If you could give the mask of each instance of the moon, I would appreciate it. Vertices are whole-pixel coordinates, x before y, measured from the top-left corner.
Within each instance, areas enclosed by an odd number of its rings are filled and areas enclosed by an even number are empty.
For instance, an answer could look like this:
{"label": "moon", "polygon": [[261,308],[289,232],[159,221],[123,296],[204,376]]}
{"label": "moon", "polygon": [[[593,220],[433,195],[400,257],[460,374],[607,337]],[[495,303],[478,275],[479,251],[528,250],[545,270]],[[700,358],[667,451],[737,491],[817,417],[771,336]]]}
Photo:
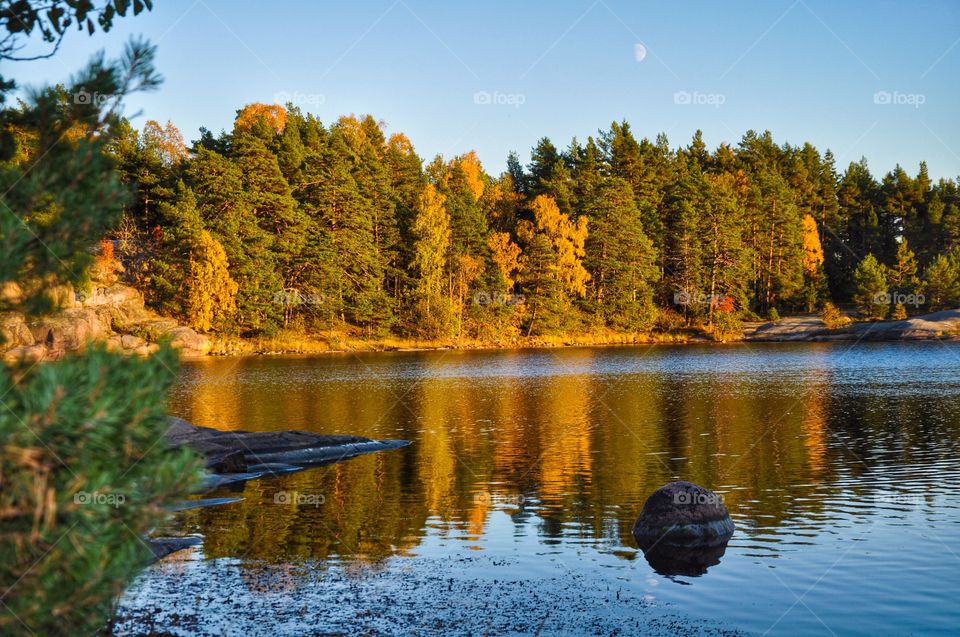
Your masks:
{"label": "moon", "polygon": [[640,43],[636,43],[634,48],[635,58],[637,62],[642,62],[645,58],[647,54],[647,49],[644,44]]}

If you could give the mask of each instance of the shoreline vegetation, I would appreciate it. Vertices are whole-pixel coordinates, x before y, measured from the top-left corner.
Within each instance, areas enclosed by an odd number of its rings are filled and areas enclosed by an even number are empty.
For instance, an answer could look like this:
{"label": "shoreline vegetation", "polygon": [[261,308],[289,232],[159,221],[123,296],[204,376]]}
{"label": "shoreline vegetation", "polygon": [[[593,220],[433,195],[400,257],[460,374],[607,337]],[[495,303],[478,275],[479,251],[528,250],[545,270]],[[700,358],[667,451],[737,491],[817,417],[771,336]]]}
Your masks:
{"label": "shoreline vegetation", "polygon": [[460,338],[365,337],[357,331],[333,330],[308,333],[282,329],[271,335],[245,338],[225,335],[202,335],[170,318],[160,316],[145,307],[142,295],[133,288],[116,283],[93,285],[94,294],[77,296],[69,286],[59,289],[57,302],[67,307],[57,313],[37,318],[29,318],[19,314],[5,314],[0,321],[4,344],[2,354],[5,360],[56,360],[95,341],[104,342],[109,349],[137,355],[149,355],[157,351],[160,342],[168,339],[184,360],[209,356],[317,355],[356,352],[391,352],[439,350],[498,350],[645,345],[714,344],[746,342],[945,340],[960,340],[960,310],[947,310],[900,320],[855,322],[838,312],[828,327],[829,316],[812,314],[785,317],[776,321],[741,322],[737,331],[721,333],[704,325],[677,328],[671,331],[621,332],[612,330],[493,339]]}

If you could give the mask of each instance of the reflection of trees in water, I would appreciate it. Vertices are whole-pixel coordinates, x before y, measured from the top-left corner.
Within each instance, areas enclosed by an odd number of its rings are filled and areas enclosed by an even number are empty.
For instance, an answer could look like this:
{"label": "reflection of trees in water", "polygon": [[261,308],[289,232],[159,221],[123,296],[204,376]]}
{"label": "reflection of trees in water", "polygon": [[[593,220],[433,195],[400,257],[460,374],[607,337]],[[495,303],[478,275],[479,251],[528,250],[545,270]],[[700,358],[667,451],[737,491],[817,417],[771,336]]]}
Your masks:
{"label": "reflection of trees in water", "polygon": [[[663,375],[506,377],[492,379],[431,377],[411,387],[411,379],[373,383],[333,382],[318,384],[315,391],[282,393],[246,382],[200,383],[188,403],[175,410],[204,424],[237,423],[269,429],[289,423],[327,433],[349,432],[380,437],[410,436],[415,442],[409,448],[242,486],[243,503],[184,514],[205,534],[207,556],[245,556],[270,560],[351,555],[371,561],[413,549],[426,533],[454,534],[471,542],[479,539],[493,510],[509,512],[516,525],[536,522],[543,537],[574,535],[594,538],[612,548],[632,543],[629,530],[647,495],[676,476],[721,490],[731,512],[745,522],[740,532],[752,535],[754,526],[770,530],[800,517],[808,525],[827,524],[838,503],[827,500],[841,493],[840,477],[869,483],[871,462],[918,463],[903,472],[903,480],[928,481],[923,465],[933,450],[959,446],[958,414],[949,397],[860,395],[825,372],[780,379],[775,376]],[[323,504],[275,504],[279,491],[324,496]]]}
{"label": "reflection of trees in water", "polygon": [[531,474],[538,476],[539,486],[537,495],[540,503],[544,534],[548,536],[560,536],[562,523],[572,520],[583,521],[582,503],[588,500],[587,494],[591,491],[591,422],[588,416],[590,395],[589,378],[567,376],[558,378],[530,401],[530,408],[538,414],[539,420],[536,466],[529,467]]}

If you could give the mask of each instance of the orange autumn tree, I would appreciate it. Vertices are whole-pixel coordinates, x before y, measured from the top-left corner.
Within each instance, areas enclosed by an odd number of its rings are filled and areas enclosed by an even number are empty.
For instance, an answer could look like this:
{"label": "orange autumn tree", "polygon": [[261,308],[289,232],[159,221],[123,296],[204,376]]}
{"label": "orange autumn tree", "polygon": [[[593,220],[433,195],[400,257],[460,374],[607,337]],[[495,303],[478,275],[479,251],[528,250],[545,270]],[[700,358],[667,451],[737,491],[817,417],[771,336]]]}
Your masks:
{"label": "orange autumn tree", "polygon": [[804,282],[803,294],[807,311],[814,311],[818,303],[818,299],[823,296],[823,288],[825,284],[823,268],[824,260],[824,254],[816,221],[810,214],[803,216],[801,223],[802,243],[802,255],[801,260]]}
{"label": "orange autumn tree", "polygon": [[483,193],[485,188],[485,184],[483,178],[483,169],[479,159],[475,151],[472,150],[467,153],[455,159],[450,162],[451,166],[458,165],[463,172],[467,185],[475,200],[479,200]]}
{"label": "orange autumn tree", "polygon": [[155,120],[148,120],[144,126],[142,137],[144,147],[153,150],[166,167],[174,165],[179,161],[189,157],[189,153],[183,137],[178,128],[169,120],[164,127]]}
{"label": "orange autumn tree", "polygon": [[247,105],[239,111],[235,120],[235,130],[240,131],[249,131],[261,117],[279,134],[284,130],[287,118],[287,112],[283,106],[276,104],[253,103]]}
{"label": "orange autumn tree", "polygon": [[824,262],[824,253],[822,247],[816,222],[810,214],[803,216],[802,225],[803,257],[803,268],[805,273],[811,276],[816,274],[819,268]]}
{"label": "orange autumn tree", "polygon": [[209,331],[218,327],[236,313],[236,296],[240,286],[229,275],[229,262],[224,248],[208,231],[202,230],[199,235],[196,246],[191,255],[189,262],[188,292],[186,306],[187,315],[191,326],[202,331]]}
{"label": "orange autumn tree", "polygon": [[568,321],[571,307],[571,297],[583,297],[586,293],[586,285],[591,276],[582,263],[588,231],[588,219],[582,216],[575,221],[560,211],[554,198],[547,195],[538,195],[529,206],[535,221],[521,220],[517,225],[517,234],[524,246],[521,262],[523,289],[530,312],[526,328],[527,334],[546,333],[562,329]]}

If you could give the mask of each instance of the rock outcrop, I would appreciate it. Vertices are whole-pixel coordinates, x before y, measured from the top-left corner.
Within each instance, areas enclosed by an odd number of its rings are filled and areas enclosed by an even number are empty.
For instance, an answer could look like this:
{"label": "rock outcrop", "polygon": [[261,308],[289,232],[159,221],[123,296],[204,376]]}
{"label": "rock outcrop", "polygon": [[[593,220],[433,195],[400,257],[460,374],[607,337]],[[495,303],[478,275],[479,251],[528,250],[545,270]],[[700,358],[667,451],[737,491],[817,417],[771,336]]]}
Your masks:
{"label": "rock outcrop", "polygon": [[181,326],[174,320],[160,317],[145,307],[143,298],[137,290],[120,284],[95,285],[89,294],[58,291],[57,298],[62,309],[53,315],[30,319],[16,312],[0,316],[0,346],[5,360],[56,360],[68,352],[81,350],[91,341],[105,341],[111,349],[145,356],[157,350],[157,340],[169,338],[173,347],[180,349],[182,357],[193,357],[205,355],[210,351],[210,339],[188,327]]}
{"label": "rock outcrop", "polygon": [[835,329],[828,329],[820,317],[813,315],[788,317],[775,322],[744,326],[744,341],[857,341],[950,340],[960,338],[960,309],[940,311],[903,320],[889,321],[857,322]]}

